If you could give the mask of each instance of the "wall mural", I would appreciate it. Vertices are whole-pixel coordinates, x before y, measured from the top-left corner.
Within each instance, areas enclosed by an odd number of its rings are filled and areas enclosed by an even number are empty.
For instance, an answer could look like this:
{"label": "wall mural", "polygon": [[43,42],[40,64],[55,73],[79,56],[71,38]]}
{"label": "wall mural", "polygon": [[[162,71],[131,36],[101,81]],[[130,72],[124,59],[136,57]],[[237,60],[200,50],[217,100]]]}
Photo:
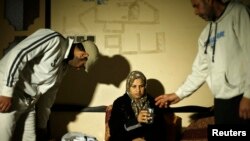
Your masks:
{"label": "wall mural", "polygon": [[[60,16],[61,25],[56,24],[54,27],[56,28],[60,26],[59,30],[67,34],[71,35],[77,32],[80,34],[87,34],[89,33],[93,35],[98,34],[97,32],[101,32],[102,37],[98,36],[98,38],[103,38],[105,45],[105,49],[115,53],[124,54],[152,53],[159,53],[165,51],[166,44],[165,37],[165,32],[162,32],[161,27],[164,25],[161,25],[159,9],[156,5],[152,5],[153,1],[145,0],[104,0],[100,2],[93,0],[74,0],[78,4],[70,5],[76,9],[81,9],[75,12],[76,19],[71,16],[67,14],[74,11],[67,11],[59,13],[54,11],[55,16]],[[76,20],[79,25],[78,31],[70,29],[69,25],[72,20]],[[152,40],[152,45],[143,45],[148,39]],[[53,6],[58,6],[56,1],[52,1],[52,15],[53,13]],[[125,42],[133,42],[133,46],[127,46]],[[138,27],[136,31],[134,31],[134,27]],[[67,7],[60,7],[64,9]],[[111,11],[117,11],[114,13]],[[95,27],[97,29],[92,29]]]}

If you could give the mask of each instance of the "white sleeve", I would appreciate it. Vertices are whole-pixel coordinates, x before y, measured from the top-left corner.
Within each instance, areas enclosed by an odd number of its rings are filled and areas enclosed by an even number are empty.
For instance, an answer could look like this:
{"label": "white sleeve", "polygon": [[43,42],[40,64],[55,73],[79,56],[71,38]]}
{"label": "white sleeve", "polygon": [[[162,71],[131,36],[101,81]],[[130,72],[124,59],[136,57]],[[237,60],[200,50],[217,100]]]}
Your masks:
{"label": "white sleeve", "polygon": [[243,57],[245,58],[244,65],[246,67],[244,67],[246,75],[245,79],[244,94],[245,97],[250,98],[250,61],[250,14],[249,9],[245,8],[241,8],[239,14],[236,19],[234,28],[236,35],[237,36],[241,47],[243,51],[242,51],[244,55]]}
{"label": "white sleeve", "polygon": [[176,95],[182,99],[188,96],[198,89],[205,81],[208,75],[208,61],[206,57],[206,54],[204,54],[204,47],[202,46],[202,42],[203,41],[199,40],[199,49],[196,57],[192,66],[192,73],[188,75],[188,76],[184,83],[179,87],[175,93],[178,94]]}
{"label": "white sleeve", "polygon": [[[59,33],[55,32],[47,32],[47,30],[38,30],[38,32],[36,32],[31,35],[22,41],[13,48],[2,58],[1,63],[5,66],[1,66],[1,70],[3,73],[2,83],[3,85],[2,90],[0,94],[4,96],[12,97],[15,85],[19,78],[20,72],[27,64],[26,64],[37,56],[44,54],[47,50],[51,49],[56,44],[51,44],[47,42],[52,39],[53,39],[57,36],[61,36]],[[60,41],[59,40],[55,42],[55,43]]]}

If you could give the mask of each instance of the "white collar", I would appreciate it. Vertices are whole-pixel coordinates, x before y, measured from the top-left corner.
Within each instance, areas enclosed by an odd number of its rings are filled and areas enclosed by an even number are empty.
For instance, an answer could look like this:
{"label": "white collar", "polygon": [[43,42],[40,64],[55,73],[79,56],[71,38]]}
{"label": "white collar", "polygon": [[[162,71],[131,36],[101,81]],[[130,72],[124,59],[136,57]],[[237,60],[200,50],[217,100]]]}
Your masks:
{"label": "white collar", "polygon": [[74,39],[68,38],[68,44],[67,49],[65,54],[64,59],[67,59],[71,48],[74,41]]}

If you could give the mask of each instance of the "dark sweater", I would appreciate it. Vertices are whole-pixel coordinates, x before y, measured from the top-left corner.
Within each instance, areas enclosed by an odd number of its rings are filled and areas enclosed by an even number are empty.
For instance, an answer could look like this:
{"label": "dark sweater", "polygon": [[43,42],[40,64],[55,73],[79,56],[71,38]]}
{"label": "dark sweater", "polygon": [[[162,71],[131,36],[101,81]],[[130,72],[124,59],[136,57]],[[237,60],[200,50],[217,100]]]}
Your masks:
{"label": "dark sweater", "polygon": [[[110,133],[110,141],[130,141],[138,137],[143,137],[148,141],[166,141],[166,126],[164,118],[163,113],[158,107],[156,107],[154,103],[155,103],[154,98],[148,95],[148,99],[150,102],[150,107],[154,108],[154,122],[151,124],[140,124],[141,126],[138,127],[139,124],[132,108],[131,105],[131,100],[127,94],[124,94],[124,95],[118,98],[114,101],[110,119],[109,121]],[[125,129],[125,125],[127,127],[132,127],[132,129],[128,131]]]}

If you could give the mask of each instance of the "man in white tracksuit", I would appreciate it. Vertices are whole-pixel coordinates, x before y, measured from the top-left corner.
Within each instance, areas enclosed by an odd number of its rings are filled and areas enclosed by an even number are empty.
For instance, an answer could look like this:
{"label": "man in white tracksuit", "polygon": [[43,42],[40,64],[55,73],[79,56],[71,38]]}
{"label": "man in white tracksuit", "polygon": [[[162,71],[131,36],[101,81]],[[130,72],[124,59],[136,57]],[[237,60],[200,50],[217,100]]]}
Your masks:
{"label": "man in white tracksuit", "polygon": [[236,1],[220,0],[191,0],[192,5],[196,14],[205,20],[209,22],[202,32],[198,41],[199,49],[192,68],[192,73],[187,78],[183,85],[174,93],[162,95],[156,98],[156,105],[162,107],[166,107],[171,104],[174,104],[187,97],[197,90],[206,81],[215,98],[214,101],[215,123],[218,124],[241,124],[250,123],[250,55],[250,18],[249,9],[244,5]]}
{"label": "man in white tracksuit", "polygon": [[[49,29],[40,29],[35,32],[26,38],[9,51],[0,61],[0,129],[0,140],[3,141],[19,140],[26,141],[36,141],[36,127],[46,129],[47,122],[49,117],[51,107],[54,102],[59,86],[64,75],[68,65],[80,70],[82,67],[84,70],[88,59],[91,55],[86,48],[90,46],[94,46],[93,42],[87,41],[80,43],[74,43],[74,40],[69,38],[65,38],[59,33]],[[38,123],[36,124],[36,119]]]}

